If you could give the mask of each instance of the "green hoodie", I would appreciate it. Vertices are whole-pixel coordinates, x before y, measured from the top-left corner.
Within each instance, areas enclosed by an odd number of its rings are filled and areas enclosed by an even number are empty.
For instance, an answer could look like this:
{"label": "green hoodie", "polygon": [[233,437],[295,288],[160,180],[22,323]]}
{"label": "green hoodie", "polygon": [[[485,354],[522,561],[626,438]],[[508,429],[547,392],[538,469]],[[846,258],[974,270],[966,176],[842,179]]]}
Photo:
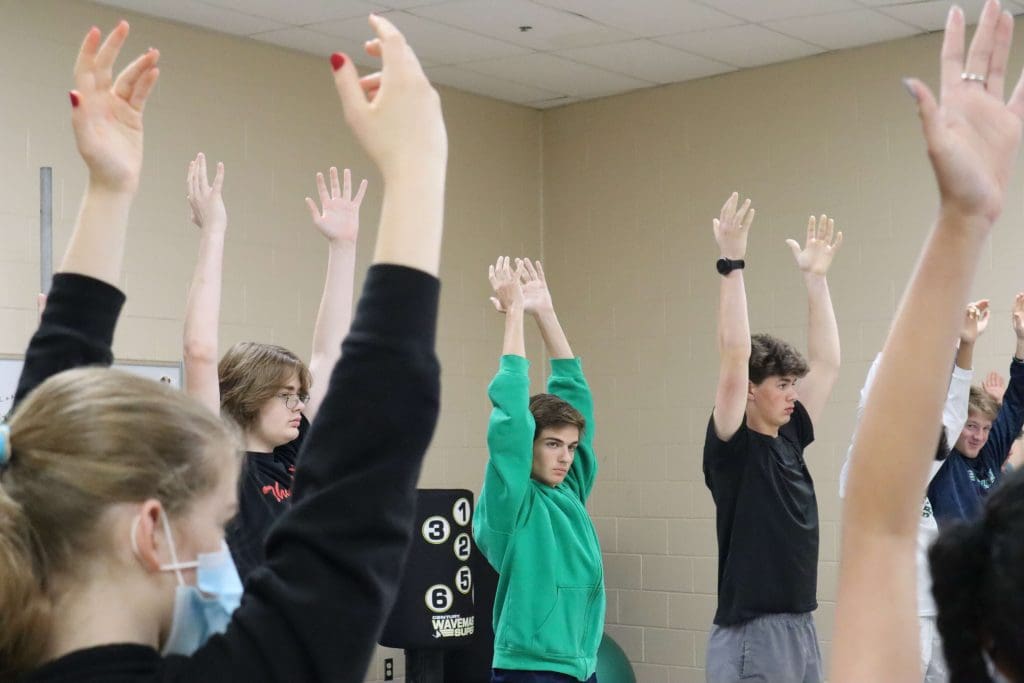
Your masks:
{"label": "green hoodie", "polygon": [[493,619],[495,634],[494,668],[560,672],[585,681],[595,672],[597,653],[603,630],[605,603],[602,557],[596,532],[584,505],[594,483],[598,463],[592,449],[594,429],[592,398],[578,359],[552,359],[548,390],[574,406],[587,421],[567,477],[554,488],[531,478],[535,422],[529,410],[529,363],[523,356],[503,355],[499,369],[488,390],[493,407],[488,430],[489,461],[474,518],[474,536],[482,552],[499,574]]}

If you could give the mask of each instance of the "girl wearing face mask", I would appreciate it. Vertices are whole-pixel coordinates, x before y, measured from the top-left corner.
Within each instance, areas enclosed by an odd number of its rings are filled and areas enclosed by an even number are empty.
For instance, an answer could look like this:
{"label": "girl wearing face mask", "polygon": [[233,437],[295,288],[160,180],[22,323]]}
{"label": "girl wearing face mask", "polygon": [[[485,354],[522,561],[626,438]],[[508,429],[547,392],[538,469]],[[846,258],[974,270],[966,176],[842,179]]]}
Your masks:
{"label": "girl wearing face mask", "polygon": [[[200,229],[199,253],[188,298],[184,331],[184,359],[186,391],[214,411],[231,417],[243,430],[246,454],[239,483],[239,513],[228,527],[228,543],[243,579],[264,560],[264,541],[271,525],[289,505],[297,455],[303,439],[325,395],[327,379],[340,353],[341,343],[351,325],[355,262],[360,206],[368,183],[364,179],[353,198],[350,171],[345,168],[343,190],[336,168],[330,168],[330,191],[321,172],[316,175],[321,206],[306,198],[315,227],[328,239],[328,266],[314,333],[310,366],[285,347],[255,342],[240,342],[229,349],[218,364],[218,336],[224,243],[228,219],[222,192],[225,174],[224,164],[218,164],[212,184],[209,180],[205,155],[201,153],[188,165],[187,196],[193,223]],[[282,274],[255,272],[257,278],[288,281],[293,277],[287,268]]]}
{"label": "girl wearing face mask", "polygon": [[[211,680],[268,681],[362,681],[388,609],[393,601],[412,531],[416,480],[438,414],[439,370],[434,351],[447,143],[438,98],[400,33],[384,18],[370,19],[379,37],[366,45],[370,57],[384,57],[379,88],[365,88],[350,61],[338,54],[331,60],[347,121],[388,182],[375,257],[351,332],[305,443],[289,510],[281,516],[268,539],[265,568],[251,576],[243,595],[224,543],[224,527],[235,514],[240,441],[210,409],[170,387],[102,367],[70,368],[112,363],[111,341],[124,296],[114,285],[120,278],[128,211],[138,184],[142,154],[142,108],[157,77],[157,51],[149,50],[114,79],[110,69],[129,31],[122,21],[101,47],[98,28],[87,33],[75,70],[72,121],[78,147],[89,171],[88,191],[38,329],[27,351],[10,424],[0,431],[0,681],[46,682]],[[420,173],[414,179],[404,172],[414,164]]]}

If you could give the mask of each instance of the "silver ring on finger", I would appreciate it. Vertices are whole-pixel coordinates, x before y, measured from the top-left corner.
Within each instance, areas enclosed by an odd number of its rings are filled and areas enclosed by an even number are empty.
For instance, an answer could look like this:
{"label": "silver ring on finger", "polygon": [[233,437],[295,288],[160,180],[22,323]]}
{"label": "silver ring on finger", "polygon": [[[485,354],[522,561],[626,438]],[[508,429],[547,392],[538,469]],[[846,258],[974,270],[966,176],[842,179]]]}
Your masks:
{"label": "silver ring on finger", "polygon": [[983,86],[987,84],[987,78],[985,75],[965,71],[961,73],[960,78],[965,81],[974,82],[980,83]]}

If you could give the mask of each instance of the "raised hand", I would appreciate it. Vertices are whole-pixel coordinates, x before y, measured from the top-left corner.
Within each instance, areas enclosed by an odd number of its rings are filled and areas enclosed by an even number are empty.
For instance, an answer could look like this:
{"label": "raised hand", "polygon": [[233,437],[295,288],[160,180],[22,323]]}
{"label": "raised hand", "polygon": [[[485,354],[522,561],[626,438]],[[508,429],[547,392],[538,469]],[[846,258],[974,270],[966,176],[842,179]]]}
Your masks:
{"label": "raised hand", "polygon": [[541,261],[532,262],[528,259],[516,259],[517,270],[521,271],[521,284],[523,293],[524,311],[529,314],[537,315],[554,310],[552,299],[546,281]]}
{"label": "raised hand", "polygon": [[1012,321],[1014,331],[1019,341],[1024,340],[1024,293],[1019,293],[1015,296],[1014,305],[1012,311]]}
{"label": "raised hand", "polygon": [[801,249],[799,243],[792,239],[787,239],[786,243],[791,249],[801,271],[808,274],[825,275],[842,243],[843,237],[842,232],[835,233],[834,228],[834,221],[823,214],[817,220],[813,215],[809,217],[805,247]]}
{"label": "raised hand", "polygon": [[734,192],[727,200],[723,206],[718,219],[713,219],[713,228],[715,239],[719,246],[722,257],[735,260],[744,258],[746,250],[748,233],[756,212],[750,208],[751,201],[748,197],[737,210],[738,200],[738,193]]}
{"label": "raised hand", "polygon": [[434,159],[447,157],[447,138],[438,94],[431,85],[413,51],[401,33],[386,18],[371,14],[370,23],[378,37],[366,43],[367,55],[382,58],[382,71],[360,78],[352,62],[339,52],[332,55],[336,86],[344,109],[345,119],[364,148],[387,178],[397,173],[416,173],[424,158]]}
{"label": "raised hand", "polygon": [[332,166],[330,170],[330,192],[328,192],[323,173],[317,173],[317,185],[322,209],[309,196],[305,199],[313,221],[320,232],[331,242],[356,243],[359,229],[359,211],[367,186],[367,180],[363,179],[354,198],[352,198],[351,175],[350,170],[346,168],[343,172],[343,189],[339,184],[337,168]]}
{"label": "raised hand", "polygon": [[194,161],[190,161],[187,176],[187,198],[190,210],[190,219],[199,229],[224,232],[227,225],[227,216],[222,194],[224,175],[224,164],[219,162],[217,166],[217,171],[212,185],[208,182],[207,167],[205,155],[200,152]]}
{"label": "raised hand", "polygon": [[1004,103],[1004,82],[1014,20],[1009,12],[1001,11],[998,2],[986,2],[966,59],[964,55],[964,15],[960,7],[954,6],[948,14],[941,54],[941,86],[938,104],[930,89],[918,79],[906,79],[905,84],[917,101],[929,155],[939,187],[943,210],[982,219],[990,226],[999,216],[1003,208],[1006,190],[1020,143],[1024,113],[1024,88],[1019,80],[1008,102]]}
{"label": "raised hand", "polygon": [[138,187],[143,155],[143,111],[147,98],[159,76],[156,66],[160,53],[153,48],[147,51],[122,70],[115,81],[112,74],[112,67],[129,32],[128,22],[121,21],[100,46],[100,29],[91,28],[83,42],[74,69],[75,89],[69,92],[72,105],[72,125],[78,149],[89,170],[91,186],[117,192],[134,192]]}
{"label": "raised hand", "polygon": [[986,329],[990,318],[989,300],[984,299],[968,304],[965,310],[963,322],[960,334],[960,339],[961,343],[966,343],[973,344],[977,339]]}
{"label": "raised hand", "polygon": [[993,371],[988,374],[982,382],[983,389],[995,400],[1001,403],[1007,387],[1005,379],[998,373]]}
{"label": "raised hand", "polygon": [[522,275],[524,269],[521,260],[517,259],[517,268],[513,271],[510,264],[510,257],[498,257],[495,264],[489,267],[489,281],[496,296],[489,298],[499,313],[506,313],[514,308],[523,310],[524,301],[523,290],[521,283]]}

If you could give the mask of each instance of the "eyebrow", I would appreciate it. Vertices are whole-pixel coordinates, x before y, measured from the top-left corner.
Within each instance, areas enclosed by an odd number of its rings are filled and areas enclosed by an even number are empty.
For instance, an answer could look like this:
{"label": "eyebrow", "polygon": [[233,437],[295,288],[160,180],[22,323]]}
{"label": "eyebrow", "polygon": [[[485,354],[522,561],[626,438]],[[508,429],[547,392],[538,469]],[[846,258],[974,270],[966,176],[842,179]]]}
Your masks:
{"label": "eyebrow", "polygon": [[[560,444],[564,444],[567,443],[556,437],[545,437],[545,441],[552,441],[556,442]],[[578,445],[579,441],[570,442],[570,445]]]}

